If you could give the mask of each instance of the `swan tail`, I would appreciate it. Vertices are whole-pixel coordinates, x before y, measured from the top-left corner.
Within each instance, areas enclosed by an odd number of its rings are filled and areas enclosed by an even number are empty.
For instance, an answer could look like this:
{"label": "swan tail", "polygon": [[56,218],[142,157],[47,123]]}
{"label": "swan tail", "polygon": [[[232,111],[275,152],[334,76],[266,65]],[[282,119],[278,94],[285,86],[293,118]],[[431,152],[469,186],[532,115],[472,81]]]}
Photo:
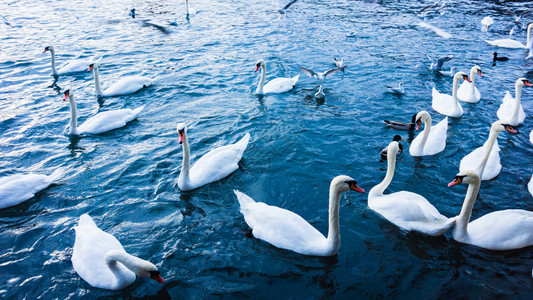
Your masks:
{"label": "swan tail", "polygon": [[238,200],[241,208],[241,212],[247,208],[247,206],[251,204],[256,203],[252,198],[241,192],[237,190],[233,190],[233,191],[237,197]]}
{"label": "swan tail", "polygon": [[50,176],[53,182],[54,181],[55,181],[62,177],[66,172],[67,171],[63,168],[58,168],[60,169],[56,169]]}
{"label": "swan tail", "polygon": [[244,152],[244,151],[247,147],[250,139],[250,135],[249,133],[245,133],[247,134],[240,140],[236,143],[234,145],[240,149]]}
{"label": "swan tail", "polygon": [[299,78],[300,75],[296,75],[296,76],[291,78],[291,79],[293,83],[294,86],[297,82],[298,82]]}
{"label": "swan tail", "polygon": [[97,227],[95,223],[91,217],[87,214],[83,214],[82,216],[81,214],[79,221],[78,226],[86,226]]}
{"label": "swan tail", "polygon": [[144,108],[147,105],[143,105],[143,106],[137,108],[133,110],[132,109],[132,113],[134,117],[132,118],[136,118]]}

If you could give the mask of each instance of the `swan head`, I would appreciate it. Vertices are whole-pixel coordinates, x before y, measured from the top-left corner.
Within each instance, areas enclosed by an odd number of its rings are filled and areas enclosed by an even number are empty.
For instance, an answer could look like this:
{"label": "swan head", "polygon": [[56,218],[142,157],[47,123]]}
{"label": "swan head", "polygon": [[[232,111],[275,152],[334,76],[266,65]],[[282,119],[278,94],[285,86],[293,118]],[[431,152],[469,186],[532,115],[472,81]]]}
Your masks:
{"label": "swan head", "polygon": [[256,67],[255,72],[257,72],[261,67],[265,68],[264,67],[266,63],[263,59],[259,59],[256,64]]}
{"label": "swan head", "polygon": [[417,131],[419,130],[422,123],[429,119],[431,122],[431,117],[427,111],[420,111],[416,116],[415,121],[416,125],[416,129]]}
{"label": "swan head", "polygon": [[95,68],[98,69],[98,63],[95,62],[90,64],[88,70],[86,71],[91,71]]}
{"label": "swan head", "polygon": [[478,173],[472,170],[466,170],[468,171],[461,172],[455,176],[454,180],[448,184],[448,188],[462,183],[471,184],[479,184],[480,180]]}
{"label": "swan head", "polygon": [[65,101],[70,97],[72,97],[72,92],[71,94],[70,89],[68,89],[64,91],[64,94],[63,101]]}
{"label": "swan head", "polygon": [[491,127],[491,130],[495,130],[498,133],[503,131],[507,131],[511,133],[518,133],[518,131],[511,126],[511,125],[503,123],[502,121],[497,121],[493,123]]}
{"label": "swan head", "polygon": [[478,65],[474,65],[476,66],[472,67],[472,71],[476,72],[480,77],[483,77],[482,71],[480,67]]}
{"label": "swan head", "polygon": [[515,86],[516,84],[517,88],[518,86],[523,87],[524,85],[527,86],[533,86],[533,84],[526,78],[521,78],[517,79]]}
{"label": "swan head", "polygon": [[463,79],[469,82],[471,82],[471,81],[466,73],[462,72],[457,72],[454,76],[454,81],[457,80]]}
{"label": "swan head", "polygon": [[185,123],[181,123],[177,124],[177,129],[179,137],[179,143],[182,144],[183,144],[185,139],[187,128]]}
{"label": "swan head", "polygon": [[144,266],[135,272],[135,273],[141,277],[148,278],[150,278],[158,282],[158,283],[165,284],[165,280],[160,276],[160,272],[158,270],[156,266],[149,262],[146,262],[145,266]]}
{"label": "swan head", "polygon": [[55,50],[53,46],[46,46],[44,49],[43,53],[47,53],[45,52],[49,51],[53,53]]}
{"label": "swan head", "polygon": [[363,189],[358,186],[356,181],[352,178],[348,176],[344,175],[340,175],[336,177],[331,181],[331,188],[340,192],[345,192],[351,190],[356,191],[361,193],[365,193],[364,189]]}

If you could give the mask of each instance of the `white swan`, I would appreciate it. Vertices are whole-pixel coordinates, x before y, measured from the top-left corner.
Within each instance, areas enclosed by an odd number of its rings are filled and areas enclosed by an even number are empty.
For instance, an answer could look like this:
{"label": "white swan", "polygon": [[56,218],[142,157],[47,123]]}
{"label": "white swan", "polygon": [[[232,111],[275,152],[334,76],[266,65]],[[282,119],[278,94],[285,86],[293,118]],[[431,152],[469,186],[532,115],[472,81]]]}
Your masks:
{"label": "white swan", "polygon": [[490,41],[486,40],[484,41],[490,44],[490,45],[495,46],[506,48],[517,49],[525,49],[530,47],[528,46],[532,44],[531,34],[533,26],[533,23],[530,23],[527,28],[527,38],[526,45],[523,45],[522,43],[512,39],[501,39]]}
{"label": "white swan", "polygon": [[475,85],[476,77],[476,72],[480,77],[484,77],[483,76],[481,69],[479,66],[476,65],[471,68],[469,79],[471,80],[471,82],[463,81],[457,91],[457,96],[459,100],[470,103],[476,103],[480,101],[481,96],[479,91]]}
{"label": "white swan", "polygon": [[165,283],[158,270],[155,265],[147,261],[131,255],[126,252],[118,240],[113,236],[99,229],[88,214],[82,214],[80,218],[78,226],[74,227],[76,234],[71,260],[75,270],[81,278],[94,287],[111,290],[117,290],[122,289],[132,284],[135,280],[137,275],[146,278],[151,278],[162,284]]}
{"label": "white swan", "polygon": [[458,174],[452,182],[448,184],[449,187],[462,183],[468,183],[468,188],[464,202],[460,213],[456,218],[456,223],[452,235],[454,239],[462,243],[465,243],[492,250],[506,250],[517,249],[533,245],[533,212],[519,209],[509,209],[489,213],[469,223],[473,207],[480,188],[480,180],[478,174],[474,171],[469,170]]}
{"label": "white swan", "polygon": [[494,22],[493,18],[490,16],[486,16],[482,19],[481,24],[483,25],[482,27],[482,31],[487,32],[489,28]]}
{"label": "white swan", "polygon": [[80,72],[84,72],[87,70],[87,66],[94,62],[94,57],[88,58],[83,58],[69,61],[63,65],[58,69],[56,68],[55,51],[54,46],[46,46],[43,53],[49,51],[51,55],[51,59],[52,73],[55,76],[63,75],[73,73]]}
{"label": "white swan", "polygon": [[441,235],[454,224],[454,218],[448,218],[440,214],[436,208],[426,199],[418,194],[406,191],[397,192],[385,195],[384,192],[391,182],[395,173],[396,154],[398,150],[398,142],[394,141],[389,144],[387,157],[388,165],[386,176],[382,182],[371,189],[368,195],[368,206],[372,209],[397,226],[409,231],[415,231],[427,234],[433,236],[437,236]]}
{"label": "white swan", "polygon": [[525,78],[519,78],[515,84],[515,98],[512,97],[509,91],[506,91],[505,98],[504,96],[503,101],[498,110],[497,113],[498,118],[502,121],[513,126],[523,123],[526,116],[520,101],[521,100],[522,88],[524,85],[529,86],[533,86],[529,80]]}
{"label": "white swan", "polygon": [[33,174],[24,174],[26,175],[15,174],[0,178],[0,209],[1,209],[13,206],[32,198],[38,192],[46,188],[63,175],[63,169],[56,169],[51,175]]}
{"label": "white swan", "polygon": [[417,130],[420,128],[422,122],[425,123],[423,132],[417,135],[410,145],[409,152],[411,156],[418,156],[433,155],[443,151],[446,145],[446,137],[448,126],[448,117],[445,118],[436,125],[434,126],[431,125],[432,121],[430,114],[426,111],[422,111],[417,114],[416,118]]}
{"label": "white swan", "polygon": [[125,126],[127,122],[134,120],[143,109],[144,105],[134,110],[128,109],[111,110],[109,111],[101,112],[91,117],[78,127],[77,124],[77,109],[73,94],[69,89],[64,92],[64,101],[68,98],[70,107],[71,118],[70,119],[69,134],[73,135],[96,134],[105,132]]}
{"label": "white swan", "polygon": [[459,80],[463,79],[469,82],[471,82],[467,75],[463,72],[457,72],[453,79],[453,85],[452,96],[446,94],[442,94],[433,87],[432,92],[432,108],[436,111],[444,115],[457,118],[463,116],[463,111],[462,107],[458,102],[457,93]]}
{"label": "white swan", "polygon": [[125,95],[131,94],[135,93],[141,89],[150,86],[152,83],[152,79],[144,76],[127,76],[122,78],[116,82],[106,89],[102,90],[100,83],[99,76],[99,68],[97,63],[91,63],[88,70],[89,71],[93,70],[95,83],[95,89],[97,96],[104,97],[109,97]]}
{"label": "white swan", "polygon": [[459,172],[464,172],[468,170],[476,170],[481,177],[481,180],[490,180],[496,177],[500,172],[502,167],[500,163],[500,158],[499,153],[500,149],[497,141],[497,137],[499,133],[506,130],[512,133],[517,133],[517,131],[509,125],[499,121],[497,121],[492,124],[488,138],[484,145],[476,149],[464,157],[460,162]]}
{"label": "white swan", "polygon": [[357,186],[356,181],[349,176],[341,175],[336,177],[331,181],[329,195],[329,228],[327,238],[299,215],[279,207],[268,205],[262,202],[256,202],[248,196],[234,189],[234,191],[240,204],[240,210],[243,215],[246,222],[252,229],[252,234],[257,238],[265,241],[279,248],[291,250],[300,254],[318,256],[332,256],[337,254],[340,246],[339,209],[340,196],[343,192],[353,190],[364,194],[364,190]]}
{"label": "white swan", "polygon": [[195,189],[209,183],[220,180],[229,175],[239,168],[238,162],[241,160],[243,153],[247,147],[251,135],[248,133],[237,143],[220,147],[213,149],[204,155],[190,168],[190,153],[187,134],[187,126],[183,123],[178,123],[177,128],[179,139],[179,143],[182,144],[183,152],[183,159],[182,168],[177,182],[180,190],[187,191]]}
{"label": "white swan", "polygon": [[256,94],[279,93],[283,93],[293,89],[299,78],[299,75],[291,78],[276,78],[272,80],[265,84],[266,74],[266,63],[262,58],[257,62],[255,71],[257,72],[261,68],[261,75],[259,83],[256,90]]}
{"label": "white swan", "polygon": [[189,7],[189,3],[188,0],[186,0],[186,14],[187,16],[191,14],[196,14],[197,11],[193,7]]}

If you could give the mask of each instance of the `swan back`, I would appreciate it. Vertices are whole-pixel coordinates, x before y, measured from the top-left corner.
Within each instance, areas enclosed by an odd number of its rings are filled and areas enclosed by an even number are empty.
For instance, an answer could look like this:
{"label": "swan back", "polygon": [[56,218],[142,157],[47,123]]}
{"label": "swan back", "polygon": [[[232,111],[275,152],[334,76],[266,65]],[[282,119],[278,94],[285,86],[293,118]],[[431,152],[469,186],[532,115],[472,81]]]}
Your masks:
{"label": "swan back", "polygon": [[46,188],[62,176],[64,172],[63,169],[58,169],[48,176],[41,174],[29,174],[21,175],[19,174],[7,176],[0,179],[0,209],[10,207],[16,205],[34,197],[36,193]]}

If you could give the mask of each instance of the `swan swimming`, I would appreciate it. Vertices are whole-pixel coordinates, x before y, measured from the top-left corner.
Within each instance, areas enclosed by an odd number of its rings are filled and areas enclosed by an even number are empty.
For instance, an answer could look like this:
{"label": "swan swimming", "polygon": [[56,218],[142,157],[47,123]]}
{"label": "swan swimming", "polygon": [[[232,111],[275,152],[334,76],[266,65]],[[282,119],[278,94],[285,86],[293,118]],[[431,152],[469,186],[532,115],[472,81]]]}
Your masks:
{"label": "swan swimming", "polygon": [[453,82],[452,95],[443,94],[439,92],[433,87],[432,92],[432,108],[436,111],[444,115],[451,117],[460,118],[463,114],[463,110],[462,106],[458,102],[457,93],[459,80],[463,79],[469,82],[471,82],[466,73],[462,72],[457,72],[453,78]]}
{"label": "swan swimming", "polygon": [[34,197],[36,193],[44,189],[45,189],[62,176],[64,172],[63,169],[56,169],[51,175],[35,174],[23,174],[25,175],[17,174],[11,175],[0,178],[0,209],[14,206]]}
{"label": "swan swimming", "polygon": [[411,144],[409,151],[411,156],[422,156],[433,155],[441,152],[445,149],[448,124],[448,117],[445,118],[436,125],[434,126],[431,125],[432,120],[430,114],[426,111],[422,111],[417,114],[415,123],[417,124],[416,130],[419,130],[422,122],[424,122],[424,129],[422,133],[418,134]]}
{"label": "swan swimming", "polygon": [[95,89],[97,96],[102,97],[109,97],[127,95],[135,93],[143,88],[149,87],[152,83],[152,79],[144,76],[127,76],[122,78],[116,82],[106,89],[102,90],[100,83],[99,74],[99,65],[96,63],[91,63],[87,71],[93,71],[95,84]]}
{"label": "swan swimming", "polygon": [[300,75],[290,78],[277,78],[273,79],[266,84],[265,85],[266,73],[266,62],[261,58],[256,64],[255,73],[261,68],[261,75],[259,83],[256,90],[256,94],[279,93],[283,93],[289,91],[294,88],[295,85],[298,81]]}
{"label": "swan swimming", "polygon": [[509,91],[507,91],[499,108],[497,112],[498,119],[503,122],[512,126],[516,126],[524,122],[526,115],[522,106],[520,102],[521,101],[522,87],[525,86],[533,86],[529,80],[525,78],[519,78],[515,83],[515,96],[514,100]]}
{"label": "swan swimming", "polygon": [[475,85],[476,78],[476,74],[483,78],[482,69],[476,65],[471,68],[469,79],[471,80],[471,82],[463,81],[457,91],[457,98],[462,101],[470,103],[476,103],[480,101],[481,95],[479,91]]}
{"label": "swan swimming", "polygon": [[512,39],[500,39],[491,41],[487,40],[484,41],[490,44],[490,45],[500,47],[514,49],[525,49],[529,48],[532,42],[532,40],[531,36],[533,27],[533,23],[530,23],[527,28],[527,36],[526,45],[522,44],[522,43]]}
{"label": "swan swimming", "polygon": [[53,46],[46,46],[43,52],[44,53],[49,51],[51,55],[51,59],[52,75],[56,76],[63,75],[80,72],[86,72],[87,66],[95,61],[95,57],[87,58],[83,58],[69,61],[63,65],[58,69],[56,68],[55,49]]}

